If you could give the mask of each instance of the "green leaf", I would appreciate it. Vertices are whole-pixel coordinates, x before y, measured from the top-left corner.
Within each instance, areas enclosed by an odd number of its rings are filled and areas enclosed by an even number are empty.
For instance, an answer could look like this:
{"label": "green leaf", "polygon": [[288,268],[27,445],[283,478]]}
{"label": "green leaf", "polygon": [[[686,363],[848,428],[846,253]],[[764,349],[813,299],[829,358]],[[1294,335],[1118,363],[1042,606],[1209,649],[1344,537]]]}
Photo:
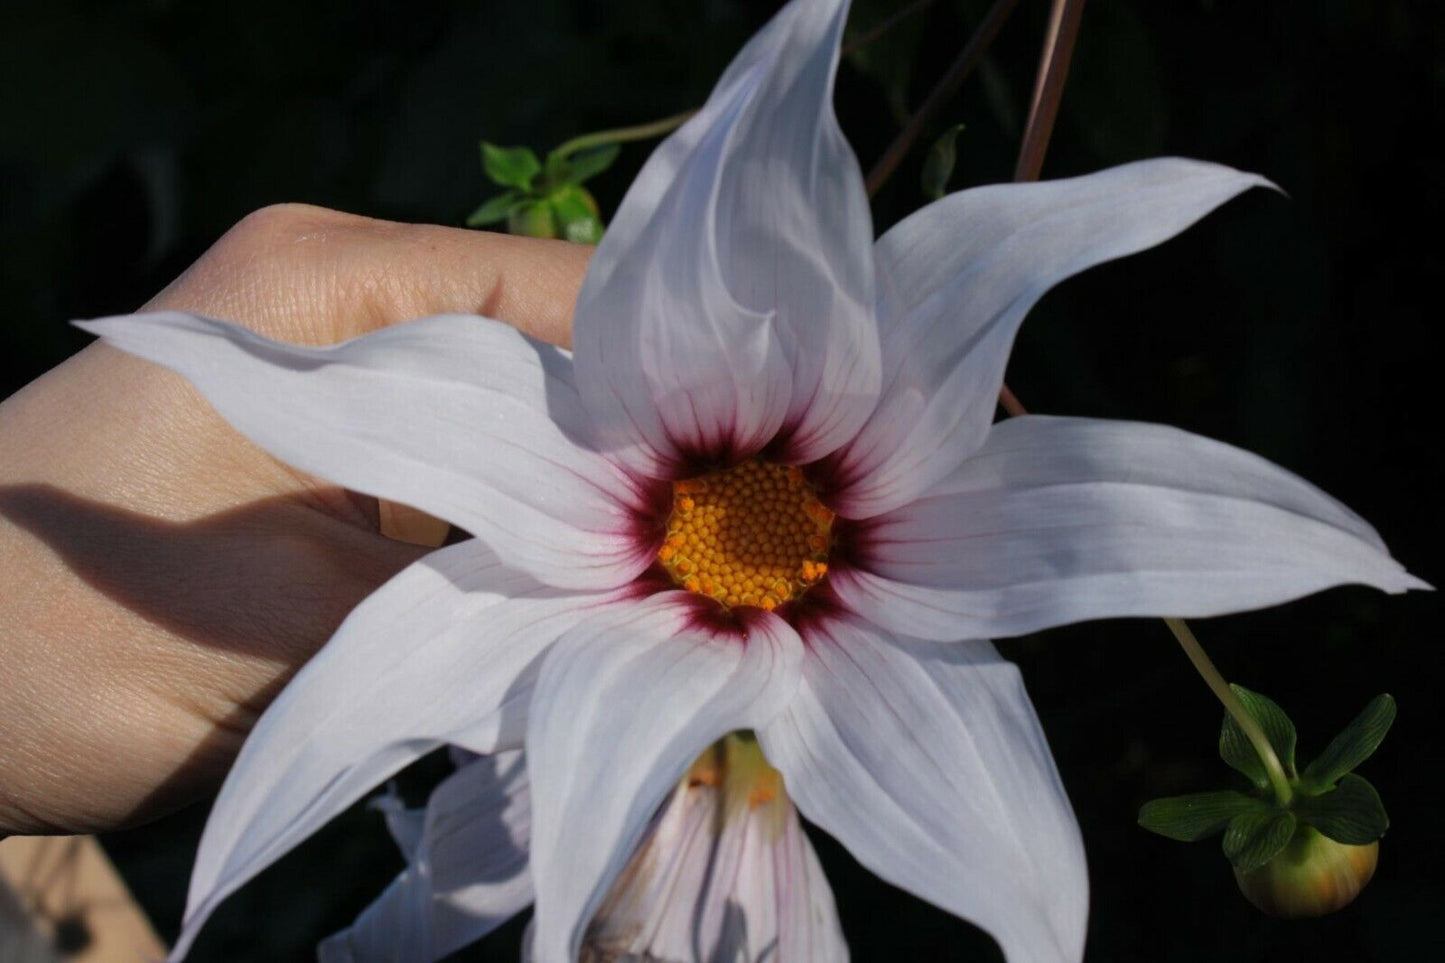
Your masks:
{"label": "green leaf", "polygon": [[1264,800],[1235,791],[1219,791],[1198,793],[1152,800],[1141,808],[1138,819],[1140,826],[1147,830],[1175,840],[1190,842],[1206,838],[1221,832],[1234,817],[1246,813],[1271,811],[1272,807]]}
{"label": "green leaf", "polygon": [[1262,866],[1284,849],[1294,835],[1297,824],[1295,815],[1289,811],[1270,808],[1265,811],[1246,813],[1236,816],[1230,820],[1223,839],[1224,854],[1239,872],[1247,873]]}
{"label": "green leaf", "polygon": [[481,147],[484,171],[498,185],[530,190],[532,186],[532,179],[543,169],[540,162],[533,151],[525,147],[504,148],[483,141]]}
{"label": "green leaf", "polygon": [[1295,810],[1301,821],[1308,823],[1324,835],[1340,843],[1362,845],[1380,838],[1388,828],[1389,820],[1378,793],[1368,781],[1357,775],[1348,772],[1341,778],[1337,787],[1318,795],[1301,795],[1296,799]]}
{"label": "green leaf", "polygon": [[469,215],[465,222],[468,227],[480,227],[496,223],[506,219],[511,210],[519,201],[519,194],[515,191],[508,191],[491,198],[484,202]]}
{"label": "green leaf", "polygon": [[613,164],[619,155],[621,148],[619,144],[612,143],[571,155],[567,160],[570,166],[570,174],[565,182],[573,184],[580,184],[604,171]]}
{"label": "green leaf", "polygon": [[1388,694],[1382,694],[1371,701],[1366,707],[1326,748],[1304,771],[1303,777],[1311,787],[1325,788],[1332,785],[1371,756],[1384,739],[1396,716],[1397,710],[1395,700]]}
{"label": "green leaf", "polygon": [[[1292,776],[1295,771],[1294,755],[1297,735],[1294,725],[1276,703],[1262,695],[1232,683],[1231,688],[1249,713],[1258,723],[1278,756],[1287,774]],[[1263,789],[1270,785],[1268,773],[1250,741],[1232,717],[1226,713],[1221,732],[1219,750],[1224,761],[1251,780],[1256,787]]]}
{"label": "green leaf", "polygon": [[550,199],[559,229],[558,236],[577,243],[594,244],[600,241],[603,231],[603,226],[598,214],[597,204],[590,194],[582,187],[573,184],[565,186],[553,194]]}
{"label": "green leaf", "polygon": [[922,191],[929,200],[937,200],[946,194],[947,183],[953,172],[956,161],[956,138],[964,128],[964,124],[957,124],[945,131],[933,144],[925,160],[921,177]]}

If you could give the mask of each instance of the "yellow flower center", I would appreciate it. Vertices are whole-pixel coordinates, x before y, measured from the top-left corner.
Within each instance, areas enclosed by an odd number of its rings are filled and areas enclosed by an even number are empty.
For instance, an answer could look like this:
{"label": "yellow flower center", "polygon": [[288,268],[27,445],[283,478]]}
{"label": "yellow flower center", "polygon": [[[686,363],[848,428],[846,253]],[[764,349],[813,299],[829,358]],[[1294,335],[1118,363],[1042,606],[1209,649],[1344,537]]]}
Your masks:
{"label": "yellow flower center", "polygon": [[752,606],[770,610],[801,595],[826,575],[833,513],[823,505],[798,468],[750,460],[737,466],[673,483],[673,504],[659,560],[679,586],[711,597],[729,607]]}

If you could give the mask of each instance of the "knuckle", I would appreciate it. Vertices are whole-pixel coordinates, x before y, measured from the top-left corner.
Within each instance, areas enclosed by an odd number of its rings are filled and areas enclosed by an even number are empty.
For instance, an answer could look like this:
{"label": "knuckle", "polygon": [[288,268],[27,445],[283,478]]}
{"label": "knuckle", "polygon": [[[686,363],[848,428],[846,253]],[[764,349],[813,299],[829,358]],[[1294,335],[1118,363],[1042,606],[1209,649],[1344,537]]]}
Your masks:
{"label": "knuckle", "polygon": [[244,253],[263,254],[278,252],[301,242],[314,241],[324,242],[337,231],[347,226],[355,217],[317,206],[295,203],[283,203],[265,206],[245,216],[222,237],[219,247]]}

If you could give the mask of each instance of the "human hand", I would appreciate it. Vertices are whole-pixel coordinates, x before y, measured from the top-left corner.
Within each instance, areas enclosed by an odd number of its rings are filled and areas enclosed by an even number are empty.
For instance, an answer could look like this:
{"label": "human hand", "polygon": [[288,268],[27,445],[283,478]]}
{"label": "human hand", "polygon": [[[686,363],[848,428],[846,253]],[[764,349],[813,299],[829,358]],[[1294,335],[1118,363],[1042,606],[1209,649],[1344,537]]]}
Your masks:
{"label": "human hand", "polygon": [[[377,503],[286,467],[238,435],[178,375],[95,343],[0,404],[0,742],[0,834],[100,831],[148,820],[214,790],[262,710],[362,598],[424,551],[380,535]],[[258,211],[236,226],[144,309],[176,309],[235,321],[277,340],[316,344],[341,341],[389,324],[438,313],[473,312],[506,321],[535,337],[565,345],[573,307],[590,249],[565,243],[385,222],[287,204]]]}

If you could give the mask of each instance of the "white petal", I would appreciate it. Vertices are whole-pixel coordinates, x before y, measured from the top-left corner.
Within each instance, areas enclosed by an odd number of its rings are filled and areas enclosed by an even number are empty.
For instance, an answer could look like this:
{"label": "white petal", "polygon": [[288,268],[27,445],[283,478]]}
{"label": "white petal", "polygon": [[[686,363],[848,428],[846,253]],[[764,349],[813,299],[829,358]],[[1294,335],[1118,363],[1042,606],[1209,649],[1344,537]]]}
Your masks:
{"label": "white petal", "polygon": [[1073,621],[1112,616],[1208,616],[1272,605],[1344,583],[1363,583],[1394,593],[1424,586],[1389,556],[1375,531],[1350,510],[1300,478],[1250,453],[1166,426],[1032,415],[997,424],[983,448],[921,500],[871,521],[860,545],[859,570],[838,572],[830,584],[854,611],[897,632],[938,639],[1017,634]]}
{"label": "white petal", "polygon": [[769,760],[784,773],[789,792],[804,815],[840,840],[860,862],[884,879],[990,931],[1013,963],[1062,963],[1081,959],[1087,918],[1087,878],[1081,840],[1068,800],[1017,670],[984,641],[944,644],[882,638],[856,622],[826,620],[808,629],[803,683],[792,707],[757,734]]}
{"label": "white petal", "polygon": [[583,958],[620,959],[822,963],[844,963],[849,958],[829,886],[793,806],[785,796],[757,802],[731,797],[721,785],[684,781],[671,794],[644,841],[588,926]]}
{"label": "white petal", "polygon": [[872,313],[871,221],[856,160],[838,128],[832,107],[833,77],[847,4],[841,0],[807,0],[788,5],[743,49],[700,112],[655,151],[632,186],[591,263],[578,303],[575,324],[579,384],[611,450],[639,471],[656,477],[675,473],[690,455],[751,455],[783,430],[785,457],[799,461],[818,457],[850,438],[875,404],[880,377],[879,348]]}
{"label": "white petal", "polygon": [[907,503],[945,476],[982,443],[996,409],[998,391],[1017,328],[1028,310],[1052,285],[1087,268],[1162,243],[1243,190],[1269,183],[1260,177],[1201,162],[1170,158],[1128,164],[1087,176],[1048,182],[991,186],[960,192],[928,205],[887,232],[877,243],[878,313],[883,340],[884,386],[881,402],[856,440],[840,455],[839,466],[844,492],[834,501],[838,511],[852,518],[866,518]]}
{"label": "white petal", "polygon": [[427,804],[422,836],[408,866],[351,927],[325,940],[318,949],[319,963],[429,963],[480,939],[532,902],[532,887],[527,857],[530,832],[530,793],[523,753],[512,751],[470,762],[435,788]]}
{"label": "white petal", "polygon": [[192,876],[184,927],[172,958],[179,959],[218,903],[388,776],[445,741],[483,752],[517,746],[543,650],[588,612],[606,606],[608,596],[576,596],[540,586],[504,567],[474,539],[433,553],[404,570],[355,609],[328,644],[309,662],[261,717],[230,772],[208,820]]}
{"label": "white petal", "polygon": [[796,687],[801,645],[795,633],[778,617],[754,609],[746,624],[746,636],[715,630],[699,617],[694,594],[666,591],[584,622],[557,642],[546,659],[533,696],[526,743],[534,789],[533,874],[537,892],[537,929],[534,953],[536,963],[570,963],[576,957],[586,924],[629,859],[660,802],[699,752],[727,731],[759,726],[780,711]]}
{"label": "white petal", "polygon": [[483,538],[512,565],[549,584],[578,589],[610,588],[626,583],[652,561],[631,530],[640,496],[627,476],[604,457],[584,448],[590,427],[574,387],[569,359],[556,349],[528,339],[509,326],[475,316],[440,316],[387,328],[340,345],[317,348],[274,343],[240,327],[175,311],[82,323],[78,326],[127,351],[171,368],[190,380],[235,428],[282,461],[351,489],[415,506]]}

